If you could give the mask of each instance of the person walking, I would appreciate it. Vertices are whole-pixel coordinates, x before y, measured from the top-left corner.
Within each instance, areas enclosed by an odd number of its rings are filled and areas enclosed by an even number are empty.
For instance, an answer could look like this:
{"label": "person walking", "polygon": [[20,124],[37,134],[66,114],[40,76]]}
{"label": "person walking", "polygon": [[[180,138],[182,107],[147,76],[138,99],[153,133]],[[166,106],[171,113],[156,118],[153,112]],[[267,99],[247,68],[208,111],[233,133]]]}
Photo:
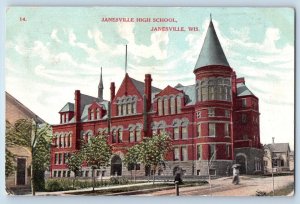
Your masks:
{"label": "person walking", "polygon": [[239,170],[237,166],[234,166],[233,169],[233,179],[232,183],[236,185],[239,184],[240,180],[239,179]]}

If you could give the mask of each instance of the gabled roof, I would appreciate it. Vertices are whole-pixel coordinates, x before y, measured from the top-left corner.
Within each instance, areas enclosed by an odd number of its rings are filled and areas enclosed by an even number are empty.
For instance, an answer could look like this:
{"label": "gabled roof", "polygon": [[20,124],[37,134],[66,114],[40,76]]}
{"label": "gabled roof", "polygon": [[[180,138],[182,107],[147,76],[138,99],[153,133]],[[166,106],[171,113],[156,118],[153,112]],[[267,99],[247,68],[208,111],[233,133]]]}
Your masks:
{"label": "gabled roof", "polygon": [[159,94],[155,95],[158,96],[169,95],[173,94],[175,95],[181,93],[179,92],[183,92],[179,90],[168,85],[168,86],[161,91],[160,90]]}
{"label": "gabled roof", "polygon": [[[19,101],[7,92],[5,92],[6,96],[6,103],[8,103],[8,102],[12,103],[29,118],[33,118],[35,121],[35,122],[40,124],[45,123],[45,121],[33,112]],[[21,119],[19,118],[11,118],[11,119],[7,117],[8,113],[6,113],[6,120],[8,120],[10,122],[17,120],[15,119]]]}
{"label": "gabled roof", "polygon": [[[135,87],[136,87],[138,91],[141,95],[142,96],[144,95],[145,83],[137,80],[130,77],[129,77],[133,83]],[[153,86],[152,87],[152,93],[156,93],[161,91],[162,90]]]}
{"label": "gabled roof", "polygon": [[58,112],[60,113],[72,111],[74,111],[74,104],[69,102]]}
{"label": "gabled roof", "polygon": [[210,65],[219,65],[228,66],[229,68],[229,64],[224,53],[214,28],[212,20],[211,20],[206,34],[202,48],[195,66],[195,70],[202,67]]}
{"label": "gabled roof", "polygon": [[247,87],[244,83],[238,83],[237,86],[237,96],[245,96],[254,95]]}
{"label": "gabled roof", "polygon": [[269,144],[265,145],[268,146],[271,150],[273,152],[286,152],[290,151],[289,143],[274,143],[273,144]]}

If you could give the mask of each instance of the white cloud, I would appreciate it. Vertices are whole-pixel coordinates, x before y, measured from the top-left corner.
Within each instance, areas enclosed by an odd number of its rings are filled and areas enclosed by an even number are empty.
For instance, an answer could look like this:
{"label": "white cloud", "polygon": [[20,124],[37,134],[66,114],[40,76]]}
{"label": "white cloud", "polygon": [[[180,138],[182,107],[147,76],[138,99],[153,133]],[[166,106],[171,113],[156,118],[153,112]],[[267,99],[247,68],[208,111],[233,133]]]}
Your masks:
{"label": "white cloud", "polygon": [[58,30],[57,29],[53,29],[52,33],[51,31],[51,37],[50,35],[51,39],[52,39],[57,42],[59,43],[63,42],[58,38],[57,34]]}
{"label": "white cloud", "polygon": [[148,58],[153,57],[158,60],[162,60],[167,58],[168,56],[166,45],[168,45],[169,41],[169,39],[168,32],[153,32],[150,37],[151,45],[147,46],[143,44],[137,44],[135,38],[134,30],[135,24],[133,23],[119,23],[118,26],[118,32],[120,36],[122,38],[127,40],[130,47],[128,50],[131,54],[139,57]]}

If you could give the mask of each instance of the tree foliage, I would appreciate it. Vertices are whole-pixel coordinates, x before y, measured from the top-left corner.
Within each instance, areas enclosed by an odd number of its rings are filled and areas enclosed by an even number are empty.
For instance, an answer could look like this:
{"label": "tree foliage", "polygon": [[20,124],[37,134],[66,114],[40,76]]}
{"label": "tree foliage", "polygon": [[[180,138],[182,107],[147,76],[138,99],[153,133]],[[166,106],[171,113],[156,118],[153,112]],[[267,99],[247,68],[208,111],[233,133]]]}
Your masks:
{"label": "tree foliage", "polygon": [[[136,173],[136,167],[140,160],[139,159],[141,149],[139,148],[142,147],[138,144],[137,144],[128,149],[127,153],[126,154],[123,163],[129,168],[127,169],[131,171],[132,174],[132,170],[135,170],[135,172]],[[134,175],[134,179],[135,181],[136,174],[135,174]]]}
{"label": "tree foliage", "polygon": [[172,143],[171,139],[167,133],[162,133],[158,135],[154,135],[153,137],[144,139],[144,140],[140,145],[140,154],[139,158],[142,163],[146,165],[152,166],[153,170],[155,170],[158,165],[165,160],[166,155],[172,148]]}
{"label": "tree foliage", "polygon": [[79,171],[81,170],[83,162],[83,156],[81,152],[80,151],[76,151],[72,153],[69,157],[67,163],[68,169],[73,172],[74,172],[74,176],[76,177],[77,176]]}
{"label": "tree foliage", "polygon": [[12,175],[15,170],[14,161],[13,163],[14,157],[14,156],[6,147],[5,152],[5,176],[7,177],[11,175]]}
{"label": "tree foliage", "polygon": [[19,119],[12,125],[7,122],[6,125],[6,146],[21,146],[28,149],[31,153],[32,159],[31,169],[32,192],[34,196],[36,189],[34,183],[44,182],[39,180],[40,176],[35,178],[35,175],[42,174],[37,172],[44,172],[48,168],[50,160],[50,147],[52,136],[52,132],[50,124],[41,124],[43,125],[38,124],[32,119]]}
{"label": "tree foliage", "polygon": [[111,147],[107,142],[107,138],[104,136],[98,135],[94,137],[91,137],[89,142],[83,144],[83,146],[82,151],[84,160],[87,164],[89,166],[93,166],[99,169],[103,167],[109,166],[110,160],[112,153]]}
{"label": "tree foliage", "polygon": [[105,136],[98,135],[90,138],[89,142],[83,143],[83,147],[81,151],[82,151],[84,161],[85,161],[88,166],[91,166],[93,174],[93,190],[94,192],[95,184],[95,169],[101,169],[101,168],[109,166],[110,160],[112,154],[112,150],[110,145],[108,144],[107,139]]}

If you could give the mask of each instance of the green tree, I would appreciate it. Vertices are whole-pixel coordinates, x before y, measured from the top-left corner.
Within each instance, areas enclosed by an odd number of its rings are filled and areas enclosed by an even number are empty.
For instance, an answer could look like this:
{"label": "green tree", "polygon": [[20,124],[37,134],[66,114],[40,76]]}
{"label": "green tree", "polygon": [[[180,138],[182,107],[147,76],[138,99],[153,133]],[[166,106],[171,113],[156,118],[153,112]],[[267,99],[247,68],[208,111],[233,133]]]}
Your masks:
{"label": "green tree", "polygon": [[134,182],[136,179],[136,167],[139,161],[140,149],[140,145],[137,144],[128,149],[128,151],[125,156],[124,161],[124,162],[128,169],[129,170],[131,171],[131,176],[132,174],[132,170],[134,170]]}
{"label": "green tree", "polygon": [[155,181],[155,173],[157,168],[161,163],[165,161],[165,158],[167,154],[172,148],[172,143],[171,139],[167,133],[164,132],[162,133],[149,138],[145,138],[141,144],[140,142],[140,149],[139,160],[146,166],[150,166],[153,172],[153,184]]}
{"label": "green tree", "polygon": [[73,187],[74,189],[74,185],[76,178],[81,170],[82,168],[83,160],[83,156],[81,152],[80,151],[76,151],[72,153],[68,158],[67,165],[69,170],[73,172],[74,172]]}
{"label": "green tree", "polygon": [[5,176],[7,177],[11,175],[12,175],[15,170],[15,167],[13,162],[14,158],[14,156],[6,147],[5,152]]}
{"label": "green tree", "polygon": [[107,142],[107,138],[104,136],[98,135],[90,138],[89,142],[84,143],[83,145],[82,152],[84,156],[84,161],[88,164],[86,165],[91,166],[92,170],[93,184],[93,190],[94,192],[95,184],[95,170],[98,169],[109,166],[110,160],[112,154],[112,150],[110,145]]}
{"label": "green tree", "polygon": [[6,145],[11,146],[21,146],[28,149],[30,152],[32,157],[31,170],[31,181],[32,195],[35,195],[35,191],[39,188],[44,188],[43,184],[44,180],[43,175],[44,175],[44,171],[48,168],[50,159],[50,146],[52,137],[52,133],[51,126],[47,124],[41,124],[43,125],[38,124],[32,119],[19,119],[12,125],[7,124],[6,129]]}

